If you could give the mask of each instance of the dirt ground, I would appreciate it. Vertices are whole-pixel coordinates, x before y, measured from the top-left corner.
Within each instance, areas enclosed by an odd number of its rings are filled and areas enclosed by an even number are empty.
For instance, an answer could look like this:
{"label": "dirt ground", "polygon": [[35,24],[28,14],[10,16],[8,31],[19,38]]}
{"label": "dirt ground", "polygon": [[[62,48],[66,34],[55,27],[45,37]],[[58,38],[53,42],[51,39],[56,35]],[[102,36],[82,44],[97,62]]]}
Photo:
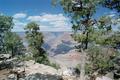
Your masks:
{"label": "dirt ground", "polygon": [[9,71],[6,69],[2,70],[0,70],[0,80],[6,80],[6,77],[9,75]]}

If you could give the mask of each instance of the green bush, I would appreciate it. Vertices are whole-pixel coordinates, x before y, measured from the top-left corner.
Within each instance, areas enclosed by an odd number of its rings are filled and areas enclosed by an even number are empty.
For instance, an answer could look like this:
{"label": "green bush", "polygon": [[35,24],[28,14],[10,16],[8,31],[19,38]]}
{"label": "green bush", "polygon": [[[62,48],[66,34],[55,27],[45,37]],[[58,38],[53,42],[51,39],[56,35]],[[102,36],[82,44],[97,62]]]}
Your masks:
{"label": "green bush", "polygon": [[[107,72],[108,72],[108,70],[112,67],[114,67],[114,63],[113,60],[116,56],[117,51],[116,53],[116,51],[112,51],[110,49],[101,47],[99,46],[92,46],[92,47],[88,49],[87,54],[89,56],[88,63],[87,62],[85,69],[86,67],[86,74],[91,74],[96,71],[102,71],[103,73],[103,74]],[[108,51],[109,49],[110,51]]]}
{"label": "green bush", "polygon": [[42,64],[49,65],[50,63],[47,57],[46,55],[46,57],[40,56],[39,56],[35,58],[35,61],[38,63]]}
{"label": "green bush", "polygon": [[60,65],[59,65],[55,63],[50,63],[50,65],[48,65],[58,70],[59,68],[60,70]]}
{"label": "green bush", "polygon": [[25,55],[27,56],[17,56],[18,60],[26,61],[33,60],[33,57],[31,56]]}
{"label": "green bush", "polygon": [[47,56],[42,57],[44,56],[38,56],[40,57],[36,57],[35,60],[37,63],[44,64],[52,67],[56,69],[59,69],[61,67],[59,65],[55,63],[51,63],[47,57]]}

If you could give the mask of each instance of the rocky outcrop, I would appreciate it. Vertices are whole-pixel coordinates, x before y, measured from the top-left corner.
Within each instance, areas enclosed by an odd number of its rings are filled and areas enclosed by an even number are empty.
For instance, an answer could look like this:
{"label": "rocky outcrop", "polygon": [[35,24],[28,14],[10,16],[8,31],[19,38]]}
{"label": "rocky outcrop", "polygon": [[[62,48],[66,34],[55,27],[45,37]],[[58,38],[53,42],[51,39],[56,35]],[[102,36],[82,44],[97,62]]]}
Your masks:
{"label": "rocky outcrop", "polygon": [[[35,73],[37,74],[32,74],[24,78],[24,80],[63,80],[61,76],[55,75],[45,74]],[[22,79],[22,78],[21,77],[21,79]]]}
{"label": "rocky outcrop", "polygon": [[11,55],[9,54],[0,54],[0,60],[10,59],[11,57]]}
{"label": "rocky outcrop", "polygon": [[20,78],[18,79],[17,76],[18,75],[13,74],[9,75],[7,80],[58,80],[63,80],[61,76],[55,75],[45,74],[35,73],[37,74],[32,74],[25,77]]}
{"label": "rocky outcrop", "polygon": [[11,75],[9,77],[8,75],[8,80],[14,80],[18,79],[22,80],[20,79],[25,80],[62,80],[62,77],[59,75],[57,70],[52,67],[42,64],[36,63],[35,62],[31,60],[32,61],[26,61],[24,62],[24,66],[20,67],[16,67],[11,71]]}
{"label": "rocky outcrop", "polygon": [[77,79],[76,79],[76,75],[74,74],[74,70],[70,69],[61,70],[63,69],[61,69],[57,70],[50,66],[45,65],[43,64],[35,63],[35,62],[31,60],[32,61],[26,61],[24,62],[24,66],[20,67],[17,67],[12,70],[10,75],[8,76],[8,80],[19,80],[17,79],[22,80],[79,80]]}
{"label": "rocky outcrop", "polygon": [[54,75],[58,74],[57,70],[52,67],[42,64],[36,63],[35,62],[31,60],[32,61],[25,61],[24,65],[25,65],[24,69],[25,67],[25,73],[28,75],[39,73],[44,74],[49,74]]}
{"label": "rocky outcrop", "polygon": [[14,60],[16,60],[16,58],[11,58],[13,59],[9,59],[0,61],[0,70],[7,69],[12,69],[14,66]]}
{"label": "rocky outcrop", "polygon": [[96,80],[114,80],[110,78],[105,76],[101,76],[103,77],[97,77]]}
{"label": "rocky outcrop", "polygon": [[17,80],[17,76],[14,74],[10,74],[7,79],[8,80]]}

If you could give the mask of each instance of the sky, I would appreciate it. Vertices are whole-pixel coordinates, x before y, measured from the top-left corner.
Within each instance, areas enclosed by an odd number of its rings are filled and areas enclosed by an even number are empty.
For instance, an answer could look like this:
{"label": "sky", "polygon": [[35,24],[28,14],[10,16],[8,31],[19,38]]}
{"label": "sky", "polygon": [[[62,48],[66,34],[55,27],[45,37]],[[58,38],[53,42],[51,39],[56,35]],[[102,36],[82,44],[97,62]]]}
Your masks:
{"label": "sky", "polygon": [[[15,27],[11,30],[16,32],[20,32],[24,31],[24,28],[26,24],[32,21],[36,21],[40,26],[40,30],[43,31],[69,31],[73,30],[71,28],[72,25],[71,25],[69,17],[65,15],[63,11],[61,6],[59,5],[55,7],[51,5],[51,0],[0,0],[0,13],[5,15],[12,16],[13,18],[14,26]],[[94,16],[94,18],[98,18],[103,15],[109,14],[110,16],[114,16],[114,14],[115,12],[110,10],[106,8],[99,7],[99,9],[97,9],[97,12]]]}

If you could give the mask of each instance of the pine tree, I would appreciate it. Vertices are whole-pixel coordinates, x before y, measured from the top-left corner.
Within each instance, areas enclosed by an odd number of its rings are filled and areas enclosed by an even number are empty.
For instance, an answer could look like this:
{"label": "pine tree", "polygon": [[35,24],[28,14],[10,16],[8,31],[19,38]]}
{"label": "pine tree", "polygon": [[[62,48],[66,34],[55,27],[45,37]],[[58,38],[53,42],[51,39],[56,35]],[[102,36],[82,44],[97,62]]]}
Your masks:
{"label": "pine tree", "polygon": [[[85,64],[87,63],[85,62],[90,62],[91,69],[95,67],[92,65],[97,64],[93,61],[98,61],[98,60],[95,59],[96,57],[101,57],[97,59],[99,59],[99,62],[96,62],[98,63],[100,63],[96,65],[98,66],[99,64],[102,66],[98,68],[100,69],[107,68],[110,66],[106,64],[110,61],[110,57],[114,55],[115,54],[111,54],[108,58],[104,59],[105,55],[103,55],[104,51],[103,53],[102,49],[98,48],[98,51],[95,51],[95,48],[91,49],[90,49],[92,44],[95,46],[98,45],[102,47],[102,48],[106,47],[108,48],[112,47],[112,48],[117,44],[113,42],[116,40],[114,39],[113,41],[113,37],[112,35],[113,33],[112,28],[113,24],[112,22],[112,18],[108,16],[103,16],[99,19],[95,20],[93,17],[96,12],[96,7],[97,9],[99,4],[100,5],[104,3],[104,0],[64,0],[56,1],[58,0],[53,0],[53,4],[55,4],[60,3],[60,4],[65,12],[70,18],[71,19],[72,27],[74,31],[73,38],[81,45],[77,45],[77,47],[82,54],[83,52],[83,58],[81,66],[81,69],[80,80],[84,80],[85,72],[86,72],[85,69],[86,65],[87,67],[89,66]],[[86,53],[89,58],[93,58],[86,61],[86,58],[85,60]],[[93,50],[93,52],[91,51],[90,53],[89,49],[91,50]],[[93,57],[91,56],[96,56],[94,59],[94,57]],[[97,70],[92,71],[94,72]],[[106,55],[108,55],[107,52]],[[94,52],[95,54],[92,53]],[[97,54],[97,56],[95,55]],[[97,47],[96,48],[97,50]],[[106,60],[107,59],[109,60]]]}
{"label": "pine tree", "polygon": [[24,55],[25,54],[25,50],[26,51],[21,38],[18,36],[20,35],[18,35],[14,32],[7,32],[5,35],[5,46],[6,52],[12,55],[12,57],[14,57],[18,55],[19,56],[20,55]]}
{"label": "pine tree", "polygon": [[47,57],[46,51],[42,48],[42,45],[44,42],[42,33],[40,32],[39,25],[38,24],[34,22],[31,22],[27,24],[25,28],[26,32],[26,38],[28,42],[29,46],[29,50],[30,50],[32,54],[33,52],[33,57],[35,60],[35,61],[40,63],[47,64],[49,63],[49,61]]}
{"label": "pine tree", "polygon": [[0,54],[6,53],[5,48],[5,40],[4,42],[5,33],[11,30],[13,26],[13,18],[8,16],[0,15]]}

